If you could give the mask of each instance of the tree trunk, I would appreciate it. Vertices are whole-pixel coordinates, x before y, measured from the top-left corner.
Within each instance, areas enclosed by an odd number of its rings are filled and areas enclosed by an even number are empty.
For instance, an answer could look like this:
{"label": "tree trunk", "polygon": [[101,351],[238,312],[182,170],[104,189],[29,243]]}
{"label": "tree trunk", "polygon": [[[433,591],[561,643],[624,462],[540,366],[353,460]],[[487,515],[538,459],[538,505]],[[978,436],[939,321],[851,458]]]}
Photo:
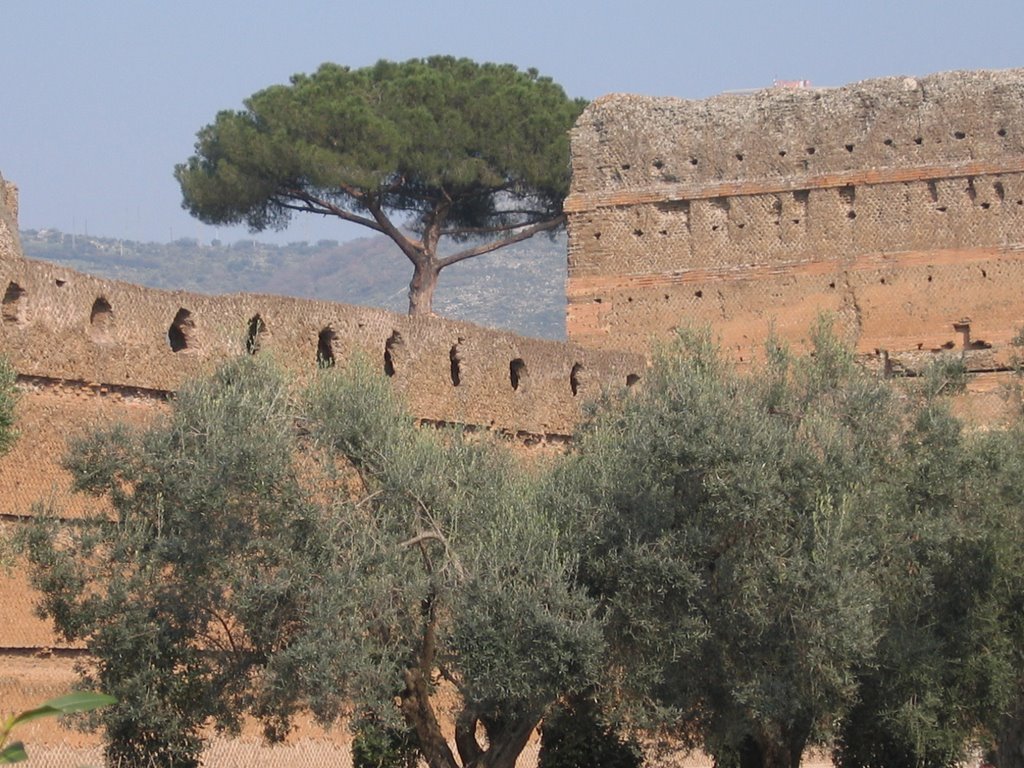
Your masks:
{"label": "tree trunk", "polygon": [[407,722],[415,731],[420,750],[429,768],[460,768],[443,735],[430,703],[427,682],[421,670],[412,668],[405,671],[406,690],[402,693],[401,710]]}
{"label": "tree trunk", "polygon": [[488,747],[477,764],[482,768],[515,768],[516,762],[526,745],[531,734],[540,723],[540,715],[536,717],[525,717],[503,728],[500,734],[489,734],[491,740]]}
{"label": "tree trunk", "polygon": [[432,262],[432,260],[425,259],[414,263],[414,273],[409,286],[409,316],[428,316],[433,314],[432,306],[433,298],[439,275],[439,271]]}
{"label": "tree trunk", "polygon": [[528,716],[498,727],[487,728],[487,746],[485,750],[477,740],[476,733],[479,720],[471,710],[462,710],[456,721],[456,745],[464,768],[514,768],[517,760],[532,733],[540,722],[540,716]]}
{"label": "tree trunk", "polygon": [[[795,728],[780,728],[777,733],[762,733],[756,737],[752,735],[746,736],[740,745],[731,763],[739,768],[799,768],[809,732],[809,728],[801,727]],[[722,765],[717,760],[716,765]]]}
{"label": "tree trunk", "polygon": [[996,768],[1024,768],[1024,690],[1019,690],[1010,712],[1006,713],[1001,720],[996,737]]}

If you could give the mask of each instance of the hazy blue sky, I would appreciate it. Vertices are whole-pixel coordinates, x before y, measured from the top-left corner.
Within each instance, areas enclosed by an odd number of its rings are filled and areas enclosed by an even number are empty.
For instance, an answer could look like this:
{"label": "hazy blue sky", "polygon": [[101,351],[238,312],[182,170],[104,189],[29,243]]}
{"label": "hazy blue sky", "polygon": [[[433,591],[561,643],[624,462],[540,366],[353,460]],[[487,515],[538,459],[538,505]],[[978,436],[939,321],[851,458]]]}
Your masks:
{"label": "hazy blue sky", "polygon": [[[570,95],[591,98],[617,91],[700,99],[723,90],[769,86],[774,78],[809,79],[816,85],[837,85],[882,75],[919,75],[953,69],[1024,66],[1024,0],[907,0],[765,0],[592,2],[552,0],[507,0],[268,2],[261,0],[5,0],[0,17],[0,174],[21,187],[21,226],[144,240],[190,237],[231,240],[245,236],[244,229],[214,229],[198,223],[182,211],[172,168],[191,154],[195,133],[221,109],[237,108],[250,93],[331,60],[353,66],[441,53],[535,67],[562,84]],[[257,237],[282,241],[361,235],[332,223],[295,221],[283,235]]]}

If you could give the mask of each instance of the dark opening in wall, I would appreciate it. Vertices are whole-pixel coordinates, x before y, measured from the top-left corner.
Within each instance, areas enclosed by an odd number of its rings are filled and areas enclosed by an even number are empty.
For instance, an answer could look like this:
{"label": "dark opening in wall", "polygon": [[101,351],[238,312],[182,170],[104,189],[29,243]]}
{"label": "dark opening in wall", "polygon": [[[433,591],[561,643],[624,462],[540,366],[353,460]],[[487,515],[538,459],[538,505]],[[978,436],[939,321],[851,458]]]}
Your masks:
{"label": "dark opening in wall", "polygon": [[518,391],[520,387],[524,383],[527,372],[527,368],[524,360],[520,358],[511,360],[509,366],[510,378],[510,382],[512,389]]}
{"label": "dark opening in wall", "polygon": [[21,286],[14,282],[10,282],[4,294],[0,308],[0,316],[5,323],[18,323],[23,322],[26,303],[26,292]]}
{"label": "dark opening in wall", "polygon": [[923,137],[918,136],[914,138],[914,144],[919,146],[923,144]]}
{"label": "dark opening in wall", "polygon": [[168,330],[167,335],[168,342],[170,347],[173,352],[178,352],[186,350],[193,344],[194,327],[194,322],[189,311],[184,308],[179,308]]}
{"label": "dark opening in wall", "polygon": [[394,358],[402,344],[404,343],[401,335],[396,329],[385,342],[384,359],[384,372],[389,377],[394,376],[396,371]]}
{"label": "dark opening in wall", "polygon": [[954,131],[953,135],[955,139],[960,140],[966,138],[966,133],[962,131]]}
{"label": "dark opening in wall", "polygon": [[967,183],[965,190],[969,199],[973,202],[977,199],[977,194],[974,183],[974,179],[968,176]]}
{"label": "dark opening in wall", "polygon": [[266,332],[266,325],[260,315],[256,314],[249,320],[247,328],[246,345],[246,350],[248,354],[255,354],[260,350],[261,342],[261,336]]}
{"label": "dark opening in wall", "polygon": [[845,145],[845,148],[847,152],[852,153],[854,150],[855,145],[851,143]]}
{"label": "dark opening in wall", "polygon": [[329,326],[324,328],[319,332],[316,357],[317,366],[321,368],[327,368],[335,365],[335,359],[333,346],[337,336],[336,332]]}
{"label": "dark opening in wall", "polygon": [[933,203],[938,203],[939,195],[937,183],[935,180],[927,180],[927,186],[930,198]]}
{"label": "dark opening in wall", "polygon": [[113,319],[113,314],[111,304],[103,297],[98,297],[93,304],[90,315],[90,324],[97,326],[101,326]]}
{"label": "dark opening in wall", "polygon": [[461,345],[464,341],[464,338],[460,337],[455,345],[452,346],[449,353],[450,363],[450,378],[453,386],[460,386],[461,382],[461,365],[462,361],[461,352]]}
{"label": "dark opening in wall", "polygon": [[627,374],[626,381],[626,386],[630,388],[634,387],[640,380],[641,376],[635,373]]}
{"label": "dark opening in wall", "polygon": [[90,314],[90,330],[93,337],[97,339],[104,339],[112,328],[114,318],[111,305],[105,297],[98,297],[93,303]]}
{"label": "dark opening in wall", "polygon": [[584,369],[583,365],[579,363],[575,363],[572,368],[570,374],[570,387],[573,397],[577,396],[581,385],[580,377]]}
{"label": "dark opening in wall", "polygon": [[999,181],[993,182],[993,189],[997,196],[999,201],[1002,202],[1005,200],[1005,189],[1003,183]]}
{"label": "dark opening in wall", "polygon": [[997,130],[997,135],[1000,137],[1004,137],[1008,134],[1005,128],[1001,128]]}

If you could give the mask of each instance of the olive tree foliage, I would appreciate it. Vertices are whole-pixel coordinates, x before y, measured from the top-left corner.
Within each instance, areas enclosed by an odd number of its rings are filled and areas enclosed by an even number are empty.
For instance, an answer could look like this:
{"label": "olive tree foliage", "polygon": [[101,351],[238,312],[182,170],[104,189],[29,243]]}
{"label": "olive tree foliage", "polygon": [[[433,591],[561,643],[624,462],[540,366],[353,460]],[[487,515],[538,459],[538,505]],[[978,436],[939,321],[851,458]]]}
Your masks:
{"label": "olive tree foliage", "polygon": [[16,397],[15,383],[16,375],[13,368],[5,358],[0,358],[0,455],[8,451],[16,436],[14,424]]}
{"label": "olive tree foliage", "polygon": [[997,768],[1024,768],[1024,415],[1018,414],[1017,421],[1007,430],[995,430],[978,435],[972,445],[971,477],[981,499],[978,507],[983,513],[972,521],[971,551],[953,561],[970,590],[963,589],[953,597],[958,611],[970,617],[970,655],[964,654],[953,658],[966,659],[971,670],[980,667],[979,681],[966,703],[973,705],[986,732],[985,744],[991,748]]}
{"label": "olive tree foliage", "polygon": [[[410,314],[429,314],[439,272],[450,265],[557,228],[563,224],[562,204],[569,187],[568,131],[585,104],[568,98],[560,86],[532,70],[442,56],[400,62],[381,61],[370,67],[355,69],[327,63],[310,75],[296,74],[288,85],[272,86],[247,98],[244,110],[219,112],[213,123],[199,130],[194,155],[174,169],[188,211],[208,224],[247,224],[252,231],[285,228],[294,213],[319,214],[355,223],[391,238],[414,267],[409,290]],[[438,246],[444,237],[466,246],[442,257]]]}
{"label": "olive tree foliage", "polygon": [[[105,498],[113,510],[77,524],[49,522],[34,529],[29,549],[45,612],[68,639],[85,642],[95,663],[83,671],[88,681],[117,696],[119,703],[104,713],[108,757],[134,764],[195,765],[206,724],[234,730],[245,713],[260,719],[270,739],[285,738],[297,713],[308,711],[327,724],[345,716],[362,733],[389,739],[411,731],[415,745],[431,767],[511,766],[550,703],[594,682],[604,641],[589,597],[577,586],[571,527],[555,514],[545,476],[528,474],[499,446],[450,432],[417,429],[383,379],[359,366],[321,370],[309,391],[290,395],[289,383],[269,365],[247,356],[180,393],[167,420],[145,430],[108,429],[77,442],[67,462],[78,488]],[[438,696],[456,708],[456,749],[451,749],[441,733]]]}
{"label": "olive tree foliage", "polygon": [[[359,369],[346,375],[324,374],[311,394],[307,411],[313,440],[325,451],[357,469],[363,500],[333,513],[337,559],[309,626],[331,629],[330,639],[312,635],[295,649],[301,662],[295,671],[330,700],[352,700],[359,713],[380,720],[398,717],[415,732],[420,750],[430,768],[512,765],[548,708],[562,696],[592,685],[599,674],[604,639],[590,599],[576,583],[577,559],[572,519],[550,500],[557,490],[542,472],[526,473],[500,445],[454,433],[415,429],[382,379]],[[439,725],[438,687],[457,693],[454,751],[446,742]]]}
{"label": "olive tree foliage", "polygon": [[[6,358],[0,357],[0,456],[4,455],[10,448],[17,436],[17,432],[14,425],[17,394],[15,386],[16,378],[15,371]],[[16,547],[12,543],[12,535],[0,524],[0,566],[8,566],[13,562]]]}
{"label": "olive tree foliage", "polygon": [[891,471],[898,480],[890,529],[898,535],[899,547],[892,547],[886,567],[877,572],[884,592],[875,657],[858,669],[858,700],[842,720],[835,749],[835,762],[844,768],[951,766],[960,765],[985,716],[978,716],[995,703],[993,686],[1001,675],[998,658],[986,650],[985,614],[990,608],[992,575],[986,550],[988,508],[977,441],[949,412],[944,402],[932,401],[917,409],[900,455],[893,457]]}
{"label": "olive tree foliage", "polygon": [[884,604],[884,574],[911,533],[894,524],[894,500],[900,492],[899,460],[907,434],[906,404],[890,386],[861,370],[851,355],[823,326],[814,334],[812,354],[797,358],[771,345],[758,375],[740,372],[720,356],[705,334],[682,333],[674,346],[661,351],[641,388],[618,407],[602,409],[581,435],[563,480],[568,504],[591,510],[580,573],[604,608],[613,658],[621,659],[623,691],[673,711],[685,735],[714,755],[717,766],[796,767],[806,746],[830,742],[835,724],[858,698],[858,671],[873,661]]}
{"label": "olive tree foliage", "polygon": [[307,563],[317,554],[319,518],[300,486],[295,469],[293,423],[283,380],[275,370],[254,360],[239,360],[178,393],[169,416],[145,430],[116,425],[75,440],[65,461],[77,490],[106,500],[108,507],[83,520],[61,521],[56,510],[29,531],[27,548],[34,584],[43,595],[41,609],[67,641],[86,643],[93,661],[81,669],[84,685],[116,695],[118,703],[103,710],[107,760],[114,765],[198,766],[203,741],[200,731],[209,720],[230,731],[238,728],[242,714],[250,711],[267,719],[269,736],[284,730],[267,666],[294,632],[314,577]]}

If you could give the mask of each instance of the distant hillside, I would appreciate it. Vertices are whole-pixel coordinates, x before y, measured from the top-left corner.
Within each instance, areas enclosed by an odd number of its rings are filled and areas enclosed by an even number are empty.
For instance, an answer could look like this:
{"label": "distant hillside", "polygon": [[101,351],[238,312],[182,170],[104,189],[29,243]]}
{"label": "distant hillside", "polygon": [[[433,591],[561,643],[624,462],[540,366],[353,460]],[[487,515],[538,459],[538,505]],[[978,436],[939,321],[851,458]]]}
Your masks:
{"label": "distant hillside", "polygon": [[[65,265],[87,273],[165,289],[180,289],[212,294],[246,291],[312,298],[380,307],[400,312],[407,311],[406,285],[411,277],[411,266],[389,239],[378,235],[340,243],[326,239],[315,243],[299,242],[281,246],[251,241],[203,245],[188,237],[169,243],[146,243],[91,236],[71,235],[53,230],[22,230],[21,241],[26,256]],[[515,331],[525,335],[553,339],[565,339],[566,238],[563,233],[552,239],[542,236],[452,266],[442,273],[434,303],[435,311],[444,316]]]}

